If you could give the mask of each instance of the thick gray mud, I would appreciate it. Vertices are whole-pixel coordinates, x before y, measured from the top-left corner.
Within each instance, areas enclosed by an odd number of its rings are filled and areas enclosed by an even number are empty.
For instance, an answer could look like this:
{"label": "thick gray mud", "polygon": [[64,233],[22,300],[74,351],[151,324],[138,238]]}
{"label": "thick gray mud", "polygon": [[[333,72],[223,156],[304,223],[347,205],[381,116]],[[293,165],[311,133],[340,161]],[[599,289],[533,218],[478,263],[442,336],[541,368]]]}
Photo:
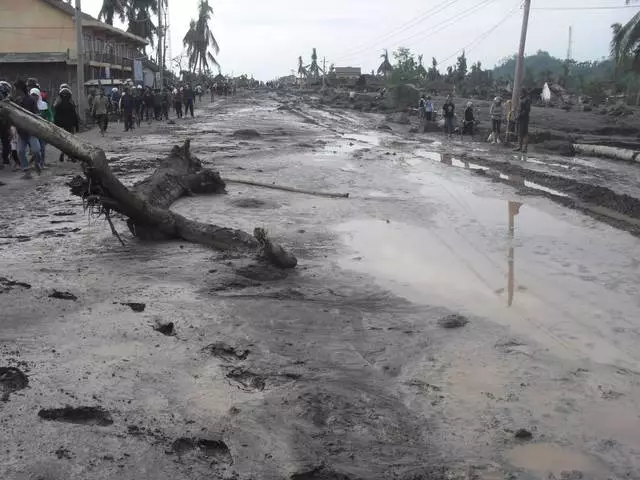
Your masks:
{"label": "thick gray mud", "polygon": [[[227,195],[183,198],[172,207],[191,218],[250,231],[261,225],[301,260],[296,270],[284,272],[238,255],[217,252],[183,242],[142,243],[130,236],[122,219],[115,222],[127,245],[121,246],[103,221],[89,218],[64,183],[79,171],[77,164],[53,165],[33,182],[22,182],[6,171],[0,173],[1,212],[0,270],[0,395],[0,435],[7,440],[0,451],[0,479],[124,479],[461,479],[640,479],[640,382],[639,325],[640,243],[632,227],[637,214],[631,166],[591,167],[588,162],[533,155],[521,160],[479,144],[445,143],[436,135],[418,136],[395,130],[378,130],[381,116],[313,107],[304,101],[258,93],[199,106],[196,119],[142,127],[128,136],[116,124],[105,140],[90,131],[85,137],[105,149],[117,174],[129,185],[145,177],[172,146],[191,136],[193,153],[224,176],[315,190],[349,192],[350,199],[330,199],[229,183]],[[590,181],[608,171],[610,182]],[[75,300],[51,296],[55,291],[73,295]],[[600,217],[590,207],[607,209]]]}

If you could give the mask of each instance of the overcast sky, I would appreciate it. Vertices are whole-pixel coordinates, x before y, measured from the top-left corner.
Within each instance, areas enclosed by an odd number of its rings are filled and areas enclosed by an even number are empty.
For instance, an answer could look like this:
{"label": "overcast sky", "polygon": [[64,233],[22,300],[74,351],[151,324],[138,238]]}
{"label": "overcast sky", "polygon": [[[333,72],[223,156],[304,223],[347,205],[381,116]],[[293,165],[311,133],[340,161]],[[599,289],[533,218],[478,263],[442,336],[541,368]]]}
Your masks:
{"label": "overcast sky", "polygon": [[[403,45],[415,52],[424,54],[426,64],[435,56],[442,70],[455,62],[455,58],[465,46],[469,62],[481,61],[485,67],[492,67],[503,58],[516,53],[522,15],[519,0],[209,0],[214,10],[213,31],[221,49],[218,59],[224,73],[237,75],[244,73],[266,80],[289,74],[292,69],[297,69],[297,59],[300,54],[308,64],[312,48],[316,46],[320,60],[326,56],[327,68],[332,62],[337,66],[361,66],[365,72],[378,68],[380,52],[386,47],[390,52]],[[540,49],[562,58],[566,57],[569,25],[573,27],[573,58],[579,61],[599,59],[608,55],[611,23],[627,21],[639,9],[635,8],[604,10],[539,10],[544,8],[622,6],[625,0],[534,0],[526,51],[531,54]],[[196,16],[198,0],[169,0],[171,44],[170,53],[174,57],[183,51],[181,40],[188,28],[190,18]],[[83,11],[97,17],[102,0],[83,0]]]}

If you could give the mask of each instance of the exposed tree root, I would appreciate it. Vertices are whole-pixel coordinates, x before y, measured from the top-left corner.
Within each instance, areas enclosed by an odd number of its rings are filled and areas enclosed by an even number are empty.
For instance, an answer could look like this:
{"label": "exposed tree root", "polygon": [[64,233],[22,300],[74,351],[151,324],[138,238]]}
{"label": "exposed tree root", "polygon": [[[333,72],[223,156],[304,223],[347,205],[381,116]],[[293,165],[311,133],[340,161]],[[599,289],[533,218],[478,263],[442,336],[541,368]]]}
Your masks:
{"label": "exposed tree root", "polygon": [[86,207],[94,209],[106,216],[113,211],[120,213],[128,218],[128,225],[133,234],[142,239],[177,238],[222,250],[254,252],[281,268],[294,268],[298,262],[294,257],[269,239],[263,229],[257,229],[258,237],[242,231],[194,221],[170,210],[169,206],[182,196],[200,193],[223,193],[225,185],[217,172],[203,169],[198,159],[189,153],[189,139],[180,147],[174,147],[169,155],[151,176],[130,189],[123,185],[110,169],[104,151],[80,139],[8,101],[0,101],[0,114],[6,117],[11,124],[53,145],[69,156],[82,162],[84,177],[77,176],[69,184],[72,194],[82,196]]}

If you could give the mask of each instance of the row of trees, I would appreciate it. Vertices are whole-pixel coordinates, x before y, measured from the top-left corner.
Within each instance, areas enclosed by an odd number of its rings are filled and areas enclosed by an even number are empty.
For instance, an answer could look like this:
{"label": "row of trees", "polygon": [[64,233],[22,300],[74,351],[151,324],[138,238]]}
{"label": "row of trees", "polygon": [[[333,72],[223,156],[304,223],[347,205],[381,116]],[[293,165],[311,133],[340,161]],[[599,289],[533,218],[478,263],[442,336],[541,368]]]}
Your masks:
{"label": "row of trees", "polygon": [[[212,67],[220,68],[215,56],[220,50],[210,25],[214,11],[207,0],[199,0],[197,18],[191,20],[189,29],[183,39],[183,45],[186,50],[189,71],[193,73],[197,72],[201,75],[211,73]],[[127,24],[127,31],[148,40],[151,46],[153,46],[158,33],[154,18],[158,16],[158,0],[104,0],[98,18],[106,23],[113,25],[114,20],[118,19]],[[168,8],[167,0],[162,0],[164,7]]]}

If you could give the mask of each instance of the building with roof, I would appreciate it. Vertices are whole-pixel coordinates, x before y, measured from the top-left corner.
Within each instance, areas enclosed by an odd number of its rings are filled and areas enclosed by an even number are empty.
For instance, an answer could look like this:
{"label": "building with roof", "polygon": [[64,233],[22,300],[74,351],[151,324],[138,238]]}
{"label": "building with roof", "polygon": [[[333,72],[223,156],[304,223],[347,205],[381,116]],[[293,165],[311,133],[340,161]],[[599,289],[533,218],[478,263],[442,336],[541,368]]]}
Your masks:
{"label": "building with roof", "polygon": [[[0,78],[13,82],[18,78],[37,78],[44,89],[54,91],[63,82],[75,87],[77,58],[75,24],[75,10],[73,6],[60,0],[2,0],[2,14],[0,18]],[[83,14],[82,22],[84,43],[85,79],[89,85],[100,80],[126,79],[134,77],[134,60],[146,59],[143,48],[148,44],[145,39],[102,22],[87,14]],[[149,62],[144,63],[149,68]]]}
{"label": "building with roof", "polygon": [[336,80],[357,80],[361,75],[361,67],[335,67],[334,72]]}

